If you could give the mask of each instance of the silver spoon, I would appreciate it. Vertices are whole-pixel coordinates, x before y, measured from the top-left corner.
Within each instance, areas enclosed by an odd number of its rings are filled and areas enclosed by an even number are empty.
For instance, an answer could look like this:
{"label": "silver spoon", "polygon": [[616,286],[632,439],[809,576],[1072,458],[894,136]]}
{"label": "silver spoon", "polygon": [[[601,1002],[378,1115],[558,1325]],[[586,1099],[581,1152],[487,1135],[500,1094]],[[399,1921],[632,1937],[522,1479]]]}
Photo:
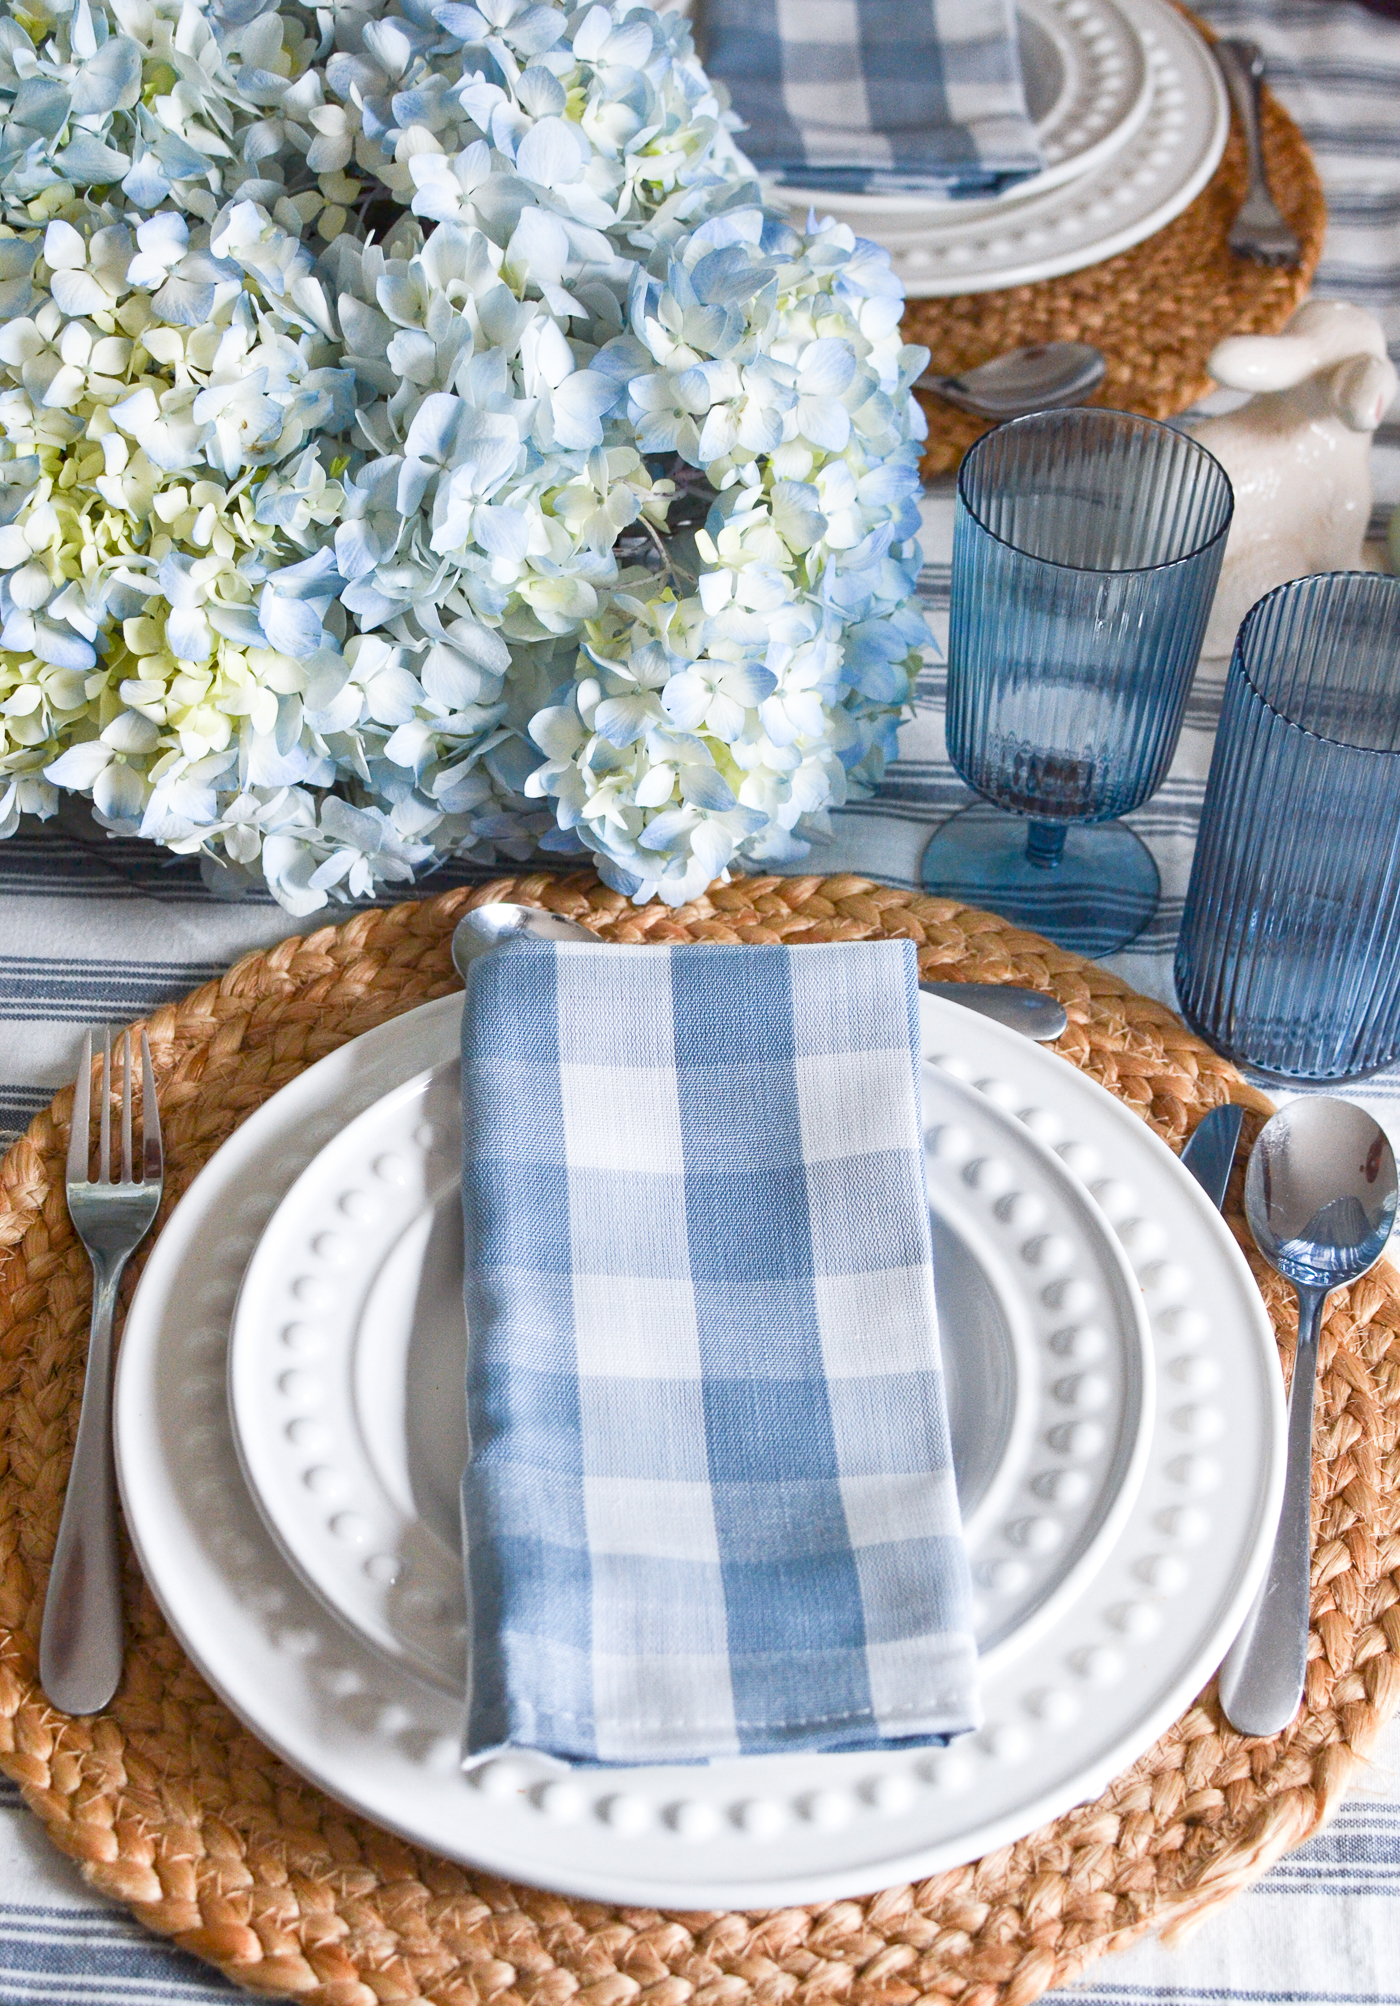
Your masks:
{"label": "silver spoon", "polygon": [[[455,967],[465,980],[469,962],[510,938],[523,936],[542,939],[596,942],[598,936],[580,924],[544,910],[505,903],[491,903],[467,912],[454,931],[451,950]],[[923,990],[972,1010],[1040,1042],[1054,1042],[1067,1027],[1067,1014],[1056,998],[1035,990],[994,984],[920,983]]]}
{"label": "silver spoon", "polygon": [[1225,1715],[1240,1733],[1265,1737],[1281,1731],[1295,1717],[1304,1689],[1310,1602],[1310,1484],[1314,1392],[1319,1332],[1327,1293],[1364,1275],[1384,1251],[1397,1210],[1397,1173],[1391,1147],[1382,1129],[1358,1107],[1335,1097],[1313,1096],[1297,1099],[1268,1121],[1254,1147],[1246,1174],[1245,1207],[1250,1228],[1263,1257],[1296,1288],[1299,1310],[1298,1343],[1288,1411],[1288,1448],[1283,1503],[1268,1574],[1263,1587],[1221,1670],[1219,1692]]}
{"label": "silver spoon", "polygon": [[966,1008],[1038,1042],[1054,1042],[1064,1033],[1068,1022],[1066,1009],[1055,997],[1034,989],[998,984],[922,982],[918,985],[924,992]]}
{"label": "silver spoon", "polygon": [[469,911],[458,923],[453,934],[451,949],[454,965],[465,980],[470,962],[511,938],[524,937],[546,940],[597,942],[597,937],[589,928],[547,910],[501,902],[487,904]]}
{"label": "silver spoon", "polygon": [[930,370],[918,379],[915,388],[933,392],[961,409],[988,418],[1002,420],[1084,401],[1102,382],[1107,367],[1099,350],[1081,342],[1057,342],[1020,347],[957,375],[941,375]]}

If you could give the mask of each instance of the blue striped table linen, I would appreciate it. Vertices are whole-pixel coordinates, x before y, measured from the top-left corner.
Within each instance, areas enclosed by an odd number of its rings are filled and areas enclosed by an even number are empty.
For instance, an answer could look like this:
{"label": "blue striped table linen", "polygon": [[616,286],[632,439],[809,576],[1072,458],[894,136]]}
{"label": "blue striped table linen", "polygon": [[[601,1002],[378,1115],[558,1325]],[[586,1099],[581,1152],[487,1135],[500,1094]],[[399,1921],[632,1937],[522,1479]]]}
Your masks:
{"label": "blue striped table linen", "polygon": [[942,1741],[977,1724],[976,1651],[940,1364],[921,1133],[917,964],[911,941],[805,946],[509,944],[471,965],[463,1024],[463,1167],[470,1457],[462,1486],[471,1634],[467,1758],[519,1746],[571,1760],[630,1763]]}
{"label": "blue striped table linen", "polygon": [[843,192],[876,191],[978,196],[997,192],[1045,166],[1026,108],[1012,0],[704,0],[701,17],[704,54],[711,75],[723,81],[746,125],[739,142],[759,171],[784,185]]}

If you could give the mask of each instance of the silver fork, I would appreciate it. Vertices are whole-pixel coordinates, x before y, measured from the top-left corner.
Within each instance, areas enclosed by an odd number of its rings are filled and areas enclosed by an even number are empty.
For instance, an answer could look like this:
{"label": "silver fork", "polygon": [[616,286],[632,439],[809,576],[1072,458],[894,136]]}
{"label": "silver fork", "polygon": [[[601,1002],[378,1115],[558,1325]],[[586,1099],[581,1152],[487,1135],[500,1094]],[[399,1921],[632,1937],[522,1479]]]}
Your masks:
{"label": "silver fork", "polygon": [[163,1159],[158,1106],[146,1033],[142,1031],[142,1147],[139,1179],[132,1172],[132,1037],[126,1032],[121,1101],[120,1178],[112,1178],[112,1039],[104,1030],[99,1091],[98,1175],[90,1178],[93,1035],[89,1030],[76,1079],[67,1166],[66,1195],[70,1218],[91,1259],[94,1281],[89,1349],[77,1438],[46,1596],[40,1640],[40,1679],[48,1700],[65,1712],[81,1715],[101,1710],[114,1694],[122,1671],[123,1641],[112,1428],[113,1316],[122,1269],[156,1218],[163,1182]]}
{"label": "silver fork", "polygon": [[1246,139],[1248,180],[1245,198],[1229,232],[1228,245],[1233,252],[1269,266],[1296,266],[1301,260],[1301,241],[1282,215],[1269,190],[1263,160],[1260,117],[1260,96],[1264,75],[1263,51],[1251,40],[1223,38],[1213,45]]}

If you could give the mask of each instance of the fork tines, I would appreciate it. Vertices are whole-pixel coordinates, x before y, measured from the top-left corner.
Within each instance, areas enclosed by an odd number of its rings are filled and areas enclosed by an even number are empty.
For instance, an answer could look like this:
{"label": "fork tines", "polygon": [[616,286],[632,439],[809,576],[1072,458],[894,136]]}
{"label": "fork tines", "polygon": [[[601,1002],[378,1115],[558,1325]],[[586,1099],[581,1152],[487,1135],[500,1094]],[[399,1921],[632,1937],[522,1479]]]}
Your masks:
{"label": "fork tines", "polygon": [[119,1178],[113,1178],[111,1148],[113,1073],[112,1037],[110,1027],[103,1027],[100,1058],[98,1174],[95,1180],[90,1175],[93,1031],[87,1032],[75,1084],[66,1177],[69,1185],[93,1182],[133,1184],[162,1178],[163,1158],[157,1098],[148,1041],[144,1028],[140,1034],[142,1065],[142,1130],[141,1175],[133,1175],[132,1075],[133,1071],[132,1033],[129,1029],[120,1039],[123,1049],[120,1128],[121,1158]]}

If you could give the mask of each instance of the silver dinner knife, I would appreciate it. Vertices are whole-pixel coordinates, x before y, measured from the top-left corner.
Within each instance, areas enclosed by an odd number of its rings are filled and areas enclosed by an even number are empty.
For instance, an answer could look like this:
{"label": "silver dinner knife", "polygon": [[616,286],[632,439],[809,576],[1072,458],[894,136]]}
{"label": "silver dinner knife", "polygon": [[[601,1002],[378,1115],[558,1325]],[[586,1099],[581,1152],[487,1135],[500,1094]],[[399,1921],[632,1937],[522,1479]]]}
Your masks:
{"label": "silver dinner knife", "polygon": [[1244,1109],[1234,1104],[1226,1104],[1210,1109],[1196,1127],[1181,1153],[1181,1161],[1196,1179],[1218,1210],[1222,1209],[1243,1123]]}

